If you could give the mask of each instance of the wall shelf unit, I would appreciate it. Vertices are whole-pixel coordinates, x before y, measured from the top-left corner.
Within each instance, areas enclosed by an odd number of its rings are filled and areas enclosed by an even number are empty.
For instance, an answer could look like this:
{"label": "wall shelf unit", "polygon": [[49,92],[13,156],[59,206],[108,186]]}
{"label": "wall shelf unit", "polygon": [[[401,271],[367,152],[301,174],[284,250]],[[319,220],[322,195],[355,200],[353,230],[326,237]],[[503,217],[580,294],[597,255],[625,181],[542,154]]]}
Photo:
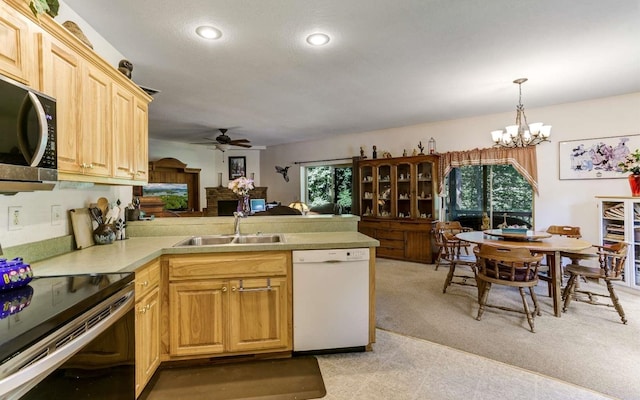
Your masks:
{"label": "wall shelf unit", "polygon": [[605,245],[623,241],[629,244],[629,251],[625,267],[623,285],[636,289],[640,289],[640,197],[614,197],[596,196],[599,213],[599,240],[602,245]]}

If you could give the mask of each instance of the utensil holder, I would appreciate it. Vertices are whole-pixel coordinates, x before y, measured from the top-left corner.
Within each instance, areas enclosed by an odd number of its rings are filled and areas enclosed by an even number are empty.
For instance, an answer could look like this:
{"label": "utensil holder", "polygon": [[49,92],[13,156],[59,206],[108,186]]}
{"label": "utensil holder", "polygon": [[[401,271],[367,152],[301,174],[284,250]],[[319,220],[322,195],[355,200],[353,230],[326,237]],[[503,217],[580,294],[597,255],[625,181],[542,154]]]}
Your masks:
{"label": "utensil holder", "polygon": [[95,244],[110,244],[114,242],[116,237],[116,233],[113,224],[100,224],[93,232]]}

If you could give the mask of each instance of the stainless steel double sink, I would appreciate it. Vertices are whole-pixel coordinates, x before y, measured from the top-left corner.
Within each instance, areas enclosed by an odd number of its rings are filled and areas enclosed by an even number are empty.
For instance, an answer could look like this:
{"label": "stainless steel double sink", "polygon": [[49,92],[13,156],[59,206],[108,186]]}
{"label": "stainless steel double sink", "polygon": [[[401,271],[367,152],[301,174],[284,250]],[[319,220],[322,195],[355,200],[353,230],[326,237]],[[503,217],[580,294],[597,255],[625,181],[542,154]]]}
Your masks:
{"label": "stainless steel double sink", "polygon": [[180,242],[172,247],[204,246],[232,245],[243,244],[259,244],[282,243],[284,240],[281,234],[252,234],[250,235],[215,235],[195,236]]}

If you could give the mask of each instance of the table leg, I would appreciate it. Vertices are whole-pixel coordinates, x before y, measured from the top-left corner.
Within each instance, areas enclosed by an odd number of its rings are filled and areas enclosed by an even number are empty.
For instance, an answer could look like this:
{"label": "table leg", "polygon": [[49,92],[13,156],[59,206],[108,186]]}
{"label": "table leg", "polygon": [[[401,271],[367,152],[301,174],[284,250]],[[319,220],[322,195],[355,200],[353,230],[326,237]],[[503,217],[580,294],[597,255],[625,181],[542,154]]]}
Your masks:
{"label": "table leg", "polygon": [[555,317],[561,317],[562,304],[561,303],[561,284],[562,280],[561,271],[561,251],[555,251],[552,260],[550,267],[551,274],[552,292],[552,297],[554,312]]}

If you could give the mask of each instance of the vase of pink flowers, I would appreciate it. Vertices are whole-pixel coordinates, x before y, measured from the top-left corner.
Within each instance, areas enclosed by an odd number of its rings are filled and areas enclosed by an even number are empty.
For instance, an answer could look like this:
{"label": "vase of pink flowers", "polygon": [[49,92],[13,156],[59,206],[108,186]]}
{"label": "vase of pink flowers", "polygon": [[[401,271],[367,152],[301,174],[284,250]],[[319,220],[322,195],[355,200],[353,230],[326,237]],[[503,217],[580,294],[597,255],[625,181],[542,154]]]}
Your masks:
{"label": "vase of pink flowers", "polygon": [[249,191],[254,189],[254,181],[243,176],[229,182],[228,187],[232,191],[239,196],[237,211],[243,215],[248,215],[250,212],[249,195]]}

